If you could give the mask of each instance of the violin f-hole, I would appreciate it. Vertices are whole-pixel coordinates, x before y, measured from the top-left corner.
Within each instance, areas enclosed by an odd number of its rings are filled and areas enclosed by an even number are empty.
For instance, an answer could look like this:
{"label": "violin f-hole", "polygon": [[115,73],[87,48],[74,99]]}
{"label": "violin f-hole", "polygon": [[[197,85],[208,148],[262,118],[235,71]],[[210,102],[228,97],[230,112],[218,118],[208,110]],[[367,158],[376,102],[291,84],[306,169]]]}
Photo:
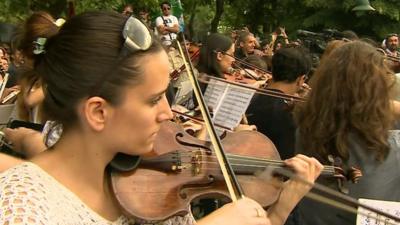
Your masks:
{"label": "violin f-hole", "polygon": [[193,191],[194,192],[199,192],[194,190],[197,189],[195,190],[202,189],[207,189],[212,188],[213,183],[215,182],[215,178],[211,175],[210,175],[206,177],[205,180],[193,182],[194,183],[189,183],[181,186],[179,193],[179,195],[182,199],[186,199],[186,198],[191,195],[187,193],[191,191],[192,189]]}

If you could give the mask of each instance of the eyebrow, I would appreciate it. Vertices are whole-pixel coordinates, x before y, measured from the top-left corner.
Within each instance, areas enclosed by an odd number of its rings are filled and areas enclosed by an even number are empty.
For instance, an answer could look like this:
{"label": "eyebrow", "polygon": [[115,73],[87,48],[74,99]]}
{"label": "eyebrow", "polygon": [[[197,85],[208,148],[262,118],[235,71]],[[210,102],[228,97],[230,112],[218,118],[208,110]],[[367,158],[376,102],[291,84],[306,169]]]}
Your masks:
{"label": "eyebrow", "polygon": [[152,98],[153,98],[161,95],[167,92],[167,91],[169,87],[169,84],[166,89],[155,94],[153,94],[149,97]]}

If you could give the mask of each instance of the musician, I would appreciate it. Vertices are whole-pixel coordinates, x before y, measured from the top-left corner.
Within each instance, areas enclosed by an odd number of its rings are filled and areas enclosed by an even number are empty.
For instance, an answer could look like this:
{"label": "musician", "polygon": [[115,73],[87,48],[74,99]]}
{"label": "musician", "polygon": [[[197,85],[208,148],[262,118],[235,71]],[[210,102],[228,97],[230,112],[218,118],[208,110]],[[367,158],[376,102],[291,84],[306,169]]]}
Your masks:
{"label": "musician", "polygon": [[[391,87],[393,83],[393,73],[389,70],[381,53],[369,44],[358,41],[346,43],[333,51],[323,60],[310,81],[311,91],[307,101],[295,108],[295,117],[299,132],[296,138],[296,150],[319,159],[325,163],[329,162],[329,155],[340,158],[345,168],[357,167],[364,174],[356,184],[348,183],[349,195],[355,198],[363,198],[392,201],[400,201],[400,178],[398,174],[400,170],[399,162],[400,158],[399,130],[395,130],[393,106],[390,100]],[[305,199],[299,207],[306,224],[355,224],[355,216],[340,210]],[[335,188],[337,184],[321,180]]]}
{"label": "musician", "polygon": [[386,37],[385,42],[385,51],[387,55],[396,57],[400,57],[400,55],[398,51],[399,43],[398,35],[396,34],[390,34]]}
{"label": "musician", "polygon": [[160,4],[160,7],[162,11],[162,15],[156,18],[155,24],[157,29],[157,31],[162,41],[162,44],[166,46],[170,46],[171,45],[173,40],[177,39],[177,34],[179,31],[179,24],[178,20],[175,16],[171,14],[171,5],[169,2],[165,1]]}
{"label": "musician", "polygon": [[388,63],[390,68],[396,73],[400,73],[400,62],[399,58],[400,56],[400,52],[398,51],[399,43],[398,35],[396,34],[389,34],[384,41],[384,46],[383,46],[385,54],[390,58],[394,60],[390,60],[389,58]]}
{"label": "musician", "polygon": [[249,56],[250,55],[254,54],[255,49],[257,42],[257,41],[253,34],[248,31],[240,31],[238,35],[237,44],[238,45],[235,51],[235,57],[240,58],[238,59],[243,59]]}
{"label": "musician", "polygon": [[18,36],[20,39],[17,49],[21,50],[24,60],[24,64],[21,65],[21,74],[19,83],[21,86],[21,96],[20,94],[17,101],[19,119],[27,121],[41,123],[43,116],[40,105],[44,98],[44,95],[42,87],[42,81],[40,75],[36,72],[32,70],[37,56],[34,52],[35,52],[36,47],[39,52],[40,46],[35,44],[39,37],[46,38],[52,36],[58,32],[59,27],[56,23],[56,21],[49,13],[41,11],[33,13],[24,23],[21,32]]}
{"label": "musician", "polygon": [[[282,159],[286,159],[294,156],[295,132],[296,128],[292,117],[291,106],[287,103],[290,101],[275,97],[257,94],[253,98],[246,113],[248,118],[249,124],[253,124],[257,126],[258,131],[270,138],[275,145]],[[283,48],[276,52],[272,58],[272,79],[267,87],[270,90],[285,94],[293,95],[297,93],[305,82],[306,76],[309,72],[311,67],[311,61],[307,53],[303,50],[299,48]]]}
{"label": "musician", "polygon": [[122,15],[123,14],[127,16],[129,16],[133,15],[134,11],[134,8],[132,4],[128,4],[126,5],[125,5],[122,11]]}
{"label": "musician", "polygon": [[215,33],[208,36],[205,44],[201,46],[199,61],[197,65],[197,68],[200,73],[205,73],[209,75],[214,76],[221,78],[224,78],[224,74],[229,74],[232,70],[232,64],[236,61],[232,56],[235,52],[234,44],[230,38],[221,34]]}
{"label": "musician", "polygon": [[[152,151],[153,143],[162,122],[171,119],[172,115],[165,96],[169,81],[169,65],[167,56],[160,44],[155,41],[137,19],[129,18],[117,13],[93,12],[72,17],[62,28],[59,33],[49,38],[45,46],[46,52],[38,62],[35,68],[44,78],[45,90],[44,108],[49,117],[55,121],[48,134],[59,138],[49,145],[49,149],[33,157],[30,162],[24,162],[0,174],[0,224],[15,223],[56,224],[133,224],[132,219],[123,215],[109,184],[110,177],[106,167],[117,152],[135,155],[145,155]],[[196,224],[232,224],[282,224],[295,203],[310,189],[292,179],[285,186],[276,204],[269,209],[268,217],[259,204],[247,198],[228,204],[201,220]],[[312,183],[323,168],[316,160],[301,155],[285,162],[302,177]],[[174,217],[163,224],[195,224],[190,214],[184,217]],[[144,201],[144,207],[148,207]]]}

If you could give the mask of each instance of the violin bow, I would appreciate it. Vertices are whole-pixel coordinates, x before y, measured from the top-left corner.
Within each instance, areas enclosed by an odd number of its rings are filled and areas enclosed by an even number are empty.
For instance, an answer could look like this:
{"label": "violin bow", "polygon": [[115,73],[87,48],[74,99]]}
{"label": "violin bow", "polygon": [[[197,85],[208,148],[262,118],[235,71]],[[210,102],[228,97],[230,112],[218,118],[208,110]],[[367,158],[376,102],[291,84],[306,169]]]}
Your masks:
{"label": "violin bow", "polygon": [[[305,102],[306,98],[302,97],[291,95],[276,91],[273,90],[263,89],[258,88],[232,81],[230,81],[220,78],[208,75],[202,75],[205,77],[209,79],[213,79],[219,81],[233,85],[241,87],[248,89],[254,90],[259,94],[270,96],[274,97],[279,98],[290,101],[303,102]],[[201,81],[207,83],[207,81],[203,81],[205,80]]]}
{"label": "violin bow", "polygon": [[[228,160],[218,135],[213,124],[209,111],[207,107],[200,89],[199,83],[197,79],[194,74],[193,66],[191,61],[187,62],[186,57],[190,60],[190,56],[187,48],[184,46],[185,50],[184,52],[181,45],[178,41],[177,43],[179,51],[182,56],[183,60],[185,66],[190,80],[193,87],[193,90],[206,126],[207,132],[209,136],[219,164],[224,178],[231,198],[233,202],[237,201],[240,198],[244,198],[244,193],[230,164]],[[186,42],[184,35],[182,35],[184,43]]]}
{"label": "violin bow", "polygon": [[[185,69],[185,64],[184,64],[177,69],[173,70],[170,74],[170,78],[173,80],[174,80],[178,79],[182,71],[183,72]],[[194,52],[190,58],[190,61],[192,61],[196,59],[199,55],[200,49],[199,49],[195,52]]]}
{"label": "violin bow", "polygon": [[[183,113],[173,109],[171,109],[172,112],[178,115],[189,118],[191,120],[197,122],[204,123],[204,120],[203,119],[197,118],[193,116],[189,115],[185,113]],[[218,124],[215,123],[214,126],[216,126],[216,127],[224,129],[226,131],[228,131],[232,132],[233,130],[233,129],[226,127],[222,125]]]}
{"label": "violin bow", "polygon": [[[358,215],[369,216],[377,221],[384,220],[384,219],[372,215],[368,215],[365,213],[357,211],[356,207],[360,207],[377,214],[382,216],[393,220],[396,222],[400,222],[400,218],[386,212],[370,206],[366,204],[359,202],[358,200],[322,185],[317,183],[312,183],[298,176],[294,172],[287,170],[268,171],[270,172],[274,172],[298,181],[303,184],[311,187],[314,189],[326,194],[333,196],[343,201],[343,202],[330,198],[324,196],[320,194],[312,193],[311,191],[306,194],[306,198],[307,197],[311,199],[334,207]],[[391,224],[395,225],[395,223],[387,222],[387,220],[385,224]]]}
{"label": "violin bow", "polygon": [[[268,71],[263,68],[261,68],[253,64],[247,62],[242,59],[235,57],[235,56],[225,52],[220,52],[223,54],[231,57],[235,59],[235,61],[236,61],[242,65],[244,65],[250,67],[250,68],[258,70],[264,73],[266,73],[270,74],[273,72]],[[214,50],[215,53],[218,53],[216,52],[218,51]]]}

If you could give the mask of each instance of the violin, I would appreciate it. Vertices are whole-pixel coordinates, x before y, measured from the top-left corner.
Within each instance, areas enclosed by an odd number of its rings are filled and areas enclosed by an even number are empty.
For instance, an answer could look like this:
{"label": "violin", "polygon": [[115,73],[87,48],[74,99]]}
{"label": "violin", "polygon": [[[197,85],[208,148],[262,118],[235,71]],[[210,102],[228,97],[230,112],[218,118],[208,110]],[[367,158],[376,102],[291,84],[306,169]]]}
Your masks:
{"label": "violin", "polygon": [[[188,50],[190,55],[190,61],[194,61],[199,57],[200,53],[200,47],[197,46],[197,45],[190,43],[190,46]],[[173,70],[170,74],[171,81],[172,80],[177,80],[182,72],[186,69],[184,63],[182,66],[177,69]]]}
{"label": "violin", "polygon": [[[187,134],[176,124],[172,122],[164,122],[154,144],[154,156],[141,159],[136,169],[128,172],[112,172],[111,179],[115,195],[126,214],[142,221],[161,221],[176,215],[184,215],[189,212],[190,203],[193,199],[205,197],[229,199],[229,194],[213,149],[209,141],[201,141]],[[284,169],[285,165],[280,159],[279,154],[270,139],[257,131],[241,131],[233,133],[228,133],[221,141],[227,153],[228,159],[238,178],[239,182],[247,196],[259,202],[262,206],[267,207],[277,201],[281,188],[282,177],[274,177],[270,179],[263,179],[256,175],[266,170],[275,170]],[[343,170],[332,166],[325,166],[323,173],[344,180]]]}
{"label": "violin", "polygon": [[228,73],[224,73],[223,75],[225,79],[232,82],[236,82],[244,84],[248,84],[250,85],[254,84],[257,80],[251,77],[245,76],[245,71],[240,69],[236,69],[230,68],[229,72]]}
{"label": "violin", "polygon": [[251,69],[243,68],[236,64],[236,68],[231,67],[228,72],[223,74],[225,79],[232,82],[236,82],[256,87],[261,87],[267,83],[272,77],[272,75],[268,73],[255,69]]}

